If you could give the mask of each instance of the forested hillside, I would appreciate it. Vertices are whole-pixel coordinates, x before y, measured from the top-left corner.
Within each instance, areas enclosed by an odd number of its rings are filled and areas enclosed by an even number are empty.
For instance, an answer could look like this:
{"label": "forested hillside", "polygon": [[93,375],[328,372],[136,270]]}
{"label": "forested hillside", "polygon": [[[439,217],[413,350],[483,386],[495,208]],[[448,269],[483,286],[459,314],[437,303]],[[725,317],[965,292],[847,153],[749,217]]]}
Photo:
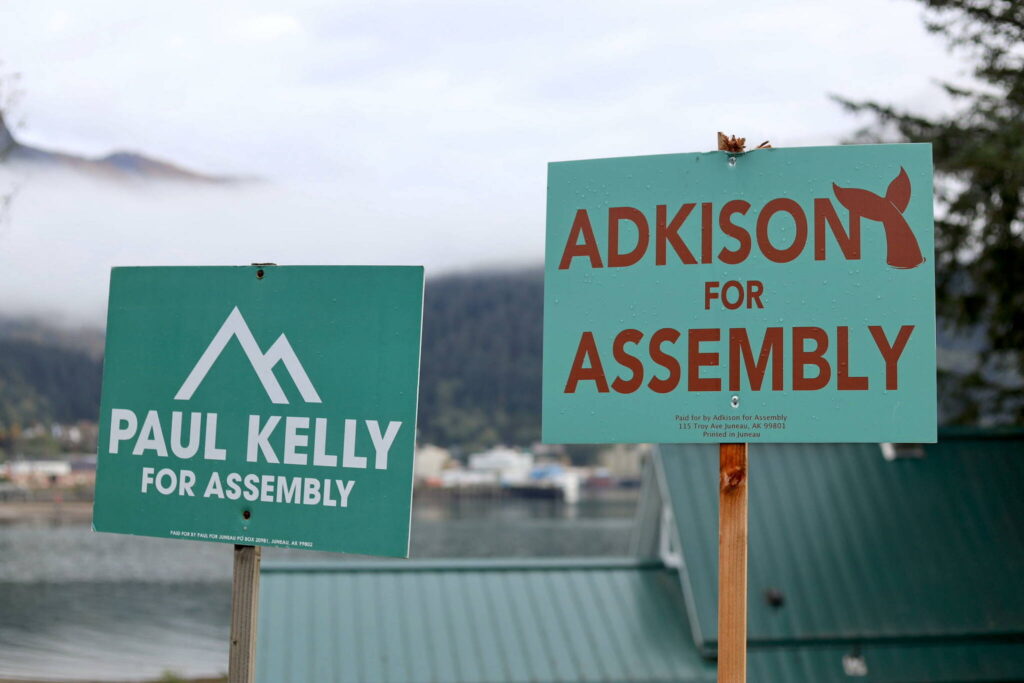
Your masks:
{"label": "forested hillside", "polygon": [[482,446],[497,443],[528,444],[539,439],[540,431],[543,286],[542,271],[538,268],[529,270],[444,276],[426,281],[419,420],[420,440],[445,445]]}
{"label": "forested hillside", "polygon": [[[421,441],[472,448],[497,443],[528,444],[539,438],[540,410],[542,275],[540,268],[524,271],[454,275],[427,279],[425,298],[419,431]],[[0,430],[54,421],[65,423],[97,419],[101,377],[100,334],[82,331],[70,332],[48,328],[40,322],[0,318]]]}
{"label": "forested hillside", "polygon": [[95,420],[97,415],[101,380],[101,362],[83,352],[30,340],[6,338],[0,340],[0,441],[12,427],[24,427],[32,424],[53,422],[70,423],[82,419]]}

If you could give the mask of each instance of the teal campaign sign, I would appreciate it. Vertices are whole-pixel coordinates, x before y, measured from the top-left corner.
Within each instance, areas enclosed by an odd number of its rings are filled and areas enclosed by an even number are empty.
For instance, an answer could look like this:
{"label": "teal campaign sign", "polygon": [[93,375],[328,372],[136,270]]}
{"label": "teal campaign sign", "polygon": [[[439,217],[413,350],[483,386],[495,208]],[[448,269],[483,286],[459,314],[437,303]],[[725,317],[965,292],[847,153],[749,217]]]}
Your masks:
{"label": "teal campaign sign", "polygon": [[93,528],[102,531],[184,539],[404,557],[408,554],[423,292],[422,267],[253,267],[115,267],[111,275]]}
{"label": "teal campaign sign", "polygon": [[718,152],[558,162],[549,165],[545,281],[543,401],[543,437],[546,442],[934,442],[936,438],[936,386],[932,169],[930,144],[911,144],[756,150],[742,155]]}

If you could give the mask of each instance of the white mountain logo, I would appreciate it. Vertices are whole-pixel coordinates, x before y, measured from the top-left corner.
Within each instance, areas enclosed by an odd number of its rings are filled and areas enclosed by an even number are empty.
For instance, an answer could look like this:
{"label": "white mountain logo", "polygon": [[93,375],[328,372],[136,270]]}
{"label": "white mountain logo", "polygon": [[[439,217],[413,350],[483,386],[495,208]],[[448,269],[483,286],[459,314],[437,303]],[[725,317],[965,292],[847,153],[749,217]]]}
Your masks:
{"label": "white mountain logo", "polygon": [[288,400],[274,374],[273,368],[282,361],[305,403],[322,403],[319,396],[285,335],[282,333],[267,351],[263,353],[239,310],[235,306],[175,396],[175,400],[189,400],[232,338],[237,338],[248,359],[272,402],[276,404],[289,404]]}

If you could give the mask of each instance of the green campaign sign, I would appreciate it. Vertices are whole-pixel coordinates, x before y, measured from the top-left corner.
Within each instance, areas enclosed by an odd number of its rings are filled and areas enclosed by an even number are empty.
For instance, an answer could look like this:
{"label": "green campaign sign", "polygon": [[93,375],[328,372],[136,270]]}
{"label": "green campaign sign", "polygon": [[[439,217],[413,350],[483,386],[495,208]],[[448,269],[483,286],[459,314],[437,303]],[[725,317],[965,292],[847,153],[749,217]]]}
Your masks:
{"label": "green campaign sign", "polygon": [[548,442],[934,442],[936,438],[936,393],[932,170],[930,144],[762,149],[744,154],[717,152],[560,162],[549,165],[545,282],[543,407],[543,439]]}
{"label": "green campaign sign", "polygon": [[101,410],[94,529],[151,536],[404,557],[408,555],[423,293],[422,267],[157,267],[112,269]]}

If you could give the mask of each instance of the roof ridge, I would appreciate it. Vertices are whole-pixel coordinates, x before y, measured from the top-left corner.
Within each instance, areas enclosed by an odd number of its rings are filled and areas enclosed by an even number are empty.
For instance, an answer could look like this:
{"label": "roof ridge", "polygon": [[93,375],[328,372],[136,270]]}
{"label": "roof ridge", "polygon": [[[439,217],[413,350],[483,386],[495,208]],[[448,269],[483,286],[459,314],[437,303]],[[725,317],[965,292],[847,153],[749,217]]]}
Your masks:
{"label": "roof ridge", "polygon": [[[770,648],[785,646],[811,647],[816,646],[826,647],[852,644],[868,646],[888,645],[960,643],[967,642],[991,642],[1024,643],[1024,631],[1011,631],[986,633],[975,631],[966,631],[928,634],[922,633],[913,633],[890,635],[840,635],[787,638],[760,638],[748,639],[748,646]],[[709,642],[711,652],[716,651],[717,642],[713,640]]]}
{"label": "roof ridge", "polygon": [[332,572],[337,573],[370,572],[457,571],[555,570],[667,569],[660,560],[629,557],[616,557],[566,558],[556,557],[552,558],[495,558],[423,559],[376,561],[359,560],[349,561],[279,561],[262,563],[261,572],[270,573]]}

